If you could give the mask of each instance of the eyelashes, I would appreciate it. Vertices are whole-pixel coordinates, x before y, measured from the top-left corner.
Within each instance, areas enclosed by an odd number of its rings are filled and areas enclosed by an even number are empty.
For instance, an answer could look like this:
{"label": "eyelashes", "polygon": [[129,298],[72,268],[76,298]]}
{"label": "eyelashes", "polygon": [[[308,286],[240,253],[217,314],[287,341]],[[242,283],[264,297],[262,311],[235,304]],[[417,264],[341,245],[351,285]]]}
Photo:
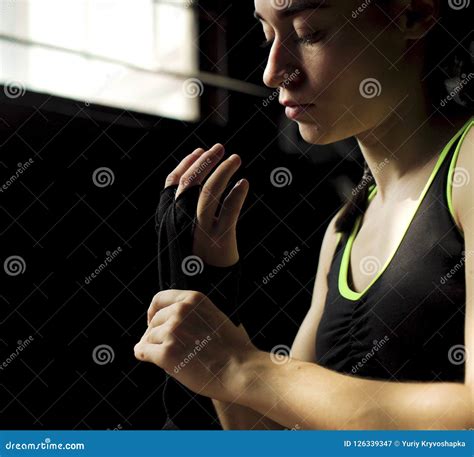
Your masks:
{"label": "eyelashes", "polygon": [[261,48],[265,49],[271,47],[271,44],[272,46],[274,40],[265,40],[258,46]]}
{"label": "eyelashes", "polygon": [[[296,38],[294,41],[296,44],[307,45],[311,45],[321,41],[324,36],[324,32],[320,31],[315,31]],[[266,49],[272,46],[274,40],[265,40],[258,46],[261,48]]]}
{"label": "eyelashes", "polygon": [[302,37],[298,37],[295,41],[297,44],[310,45],[314,44],[320,41],[321,41],[324,36],[324,32],[320,31],[316,31],[308,34],[303,35]]}

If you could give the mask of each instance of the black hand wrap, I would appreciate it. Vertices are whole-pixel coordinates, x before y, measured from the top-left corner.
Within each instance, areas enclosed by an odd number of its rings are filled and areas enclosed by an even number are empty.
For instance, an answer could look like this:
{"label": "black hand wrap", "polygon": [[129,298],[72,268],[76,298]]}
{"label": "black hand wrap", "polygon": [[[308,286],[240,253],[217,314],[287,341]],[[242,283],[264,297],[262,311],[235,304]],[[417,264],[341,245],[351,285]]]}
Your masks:
{"label": "black hand wrap", "polygon": [[192,254],[193,236],[196,223],[196,210],[201,186],[196,185],[189,188],[180,194],[175,201],[175,195],[178,185],[173,185],[161,190],[159,205],[156,213],[155,224],[158,236],[158,254],[159,290],[170,288],[199,291],[207,295],[214,304],[236,325],[240,324],[238,313],[238,297],[241,273],[241,260],[229,267],[220,267],[207,264],[197,256]]}
{"label": "black hand wrap", "polygon": [[[158,237],[158,256],[159,290],[170,289],[197,290],[206,295],[236,325],[240,325],[240,319],[237,311],[239,287],[241,274],[241,260],[229,267],[220,267],[209,265],[192,253],[194,233],[197,220],[196,212],[201,186],[197,185],[191,186],[185,190],[175,200],[175,195],[178,184],[167,187],[161,191],[159,203],[155,217],[155,226]],[[166,374],[166,382],[163,394],[163,399],[168,418],[166,428],[171,428],[175,425],[182,429],[199,428],[199,422],[205,428],[212,428],[201,423],[209,420],[214,411],[210,399],[195,394]]]}

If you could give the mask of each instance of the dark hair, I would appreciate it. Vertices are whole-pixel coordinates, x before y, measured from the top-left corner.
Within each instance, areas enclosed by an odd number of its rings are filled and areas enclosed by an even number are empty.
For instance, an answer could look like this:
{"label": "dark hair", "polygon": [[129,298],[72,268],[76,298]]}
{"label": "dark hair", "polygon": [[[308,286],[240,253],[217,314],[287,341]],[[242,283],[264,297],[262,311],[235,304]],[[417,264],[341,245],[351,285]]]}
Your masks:
{"label": "dark hair", "polygon": [[364,213],[367,207],[370,185],[374,180],[373,175],[367,163],[364,160],[364,172],[360,182],[358,184],[352,191],[352,197],[347,201],[343,210],[335,222],[335,228],[336,232],[349,232],[354,224],[357,216]]}
{"label": "dark hair", "polygon": [[472,26],[473,6],[469,6],[470,0],[441,0],[438,21],[427,34],[424,39],[426,43],[423,76],[433,108],[438,109],[447,117],[451,115],[462,115],[469,116],[474,110],[474,32]]}
{"label": "dark hair", "polygon": [[[474,35],[472,28],[472,7],[469,7],[469,0],[450,0],[439,2],[439,16],[436,23],[425,36],[425,56],[423,66],[423,82],[434,111],[438,110],[446,117],[454,116],[469,117],[474,111]],[[358,216],[364,213],[366,209],[370,185],[366,184],[374,179],[371,170],[364,160],[364,172],[360,182],[353,190],[351,198],[346,203],[335,223],[335,232],[349,232],[353,226]]]}

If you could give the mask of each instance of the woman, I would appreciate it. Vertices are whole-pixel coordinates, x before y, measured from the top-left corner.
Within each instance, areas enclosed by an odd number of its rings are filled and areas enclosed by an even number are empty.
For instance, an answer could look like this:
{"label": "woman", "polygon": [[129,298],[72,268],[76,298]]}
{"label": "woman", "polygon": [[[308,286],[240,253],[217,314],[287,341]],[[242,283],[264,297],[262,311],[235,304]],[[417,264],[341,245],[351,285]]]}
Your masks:
{"label": "woman", "polygon": [[[268,428],[273,429],[457,429],[473,427],[474,363],[474,305],[474,178],[474,121],[469,110],[472,62],[468,40],[447,42],[439,35],[467,37],[472,30],[467,25],[468,4],[424,0],[348,1],[255,1],[256,17],[261,21],[270,51],[263,79],[267,86],[280,89],[280,101],[286,108],[286,115],[297,122],[302,136],[308,143],[327,144],[355,135],[366,163],[362,182],[353,190],[354,198],[340,209],[329,224],[322,245],[311,306],[299,330],[286,363],[273,363],[271,355],[255,348],[242,326],[235,326],[207,295],[191,290],[165,289],[154,296],[148,312],[149,326],[134,351],[138,359],[154,363],[190,389],[212,399],[224,429]],[[245,179],[225,199],[219,222],[214,220],[216,204],[241,160],[234,154],[218,166],[203,186],[197,209],[200,229],[194,239],[194,253],[210,263],[224,268],[239,261],[234,228],[250,185]],[[179,196],[190,181],[199,185],[223,156],[223,145],[215,145],[210,151],[198,150],[185,158],[169,176],[164,186],[176,185]],[[182,362],[204,338],[210,341],[196,358]],[[457,83],[457,91],[446,92],[443,81]],[[204,162],[211,165],[196,178]],[[219,249],[211,247],[214,239],[219,239]]]}

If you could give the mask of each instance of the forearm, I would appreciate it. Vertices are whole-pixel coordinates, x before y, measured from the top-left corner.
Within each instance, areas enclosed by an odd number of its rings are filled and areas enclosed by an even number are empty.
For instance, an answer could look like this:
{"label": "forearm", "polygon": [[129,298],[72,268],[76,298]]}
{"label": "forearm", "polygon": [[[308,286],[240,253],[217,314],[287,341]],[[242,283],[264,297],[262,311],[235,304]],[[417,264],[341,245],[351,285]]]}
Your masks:
{"label": "forearm", "polygon": [[[254,429],[259,430],[263,430],[270,429],[275,430],[284,429],[285,427],[262,414],[238,403],[234,401],[230,402],[214,399],[212,399],[213,404],[223,429],[228,430],[250,430]],[[242,323],[240,326],[245,330]]]}
{"label": "forearm", "polygon": [[216,411],[223,429],[228,430],[283,430],[285,427],[263,415],[247,407],[234,403],[223,402],[223,401],[212,399]]}
{"label": "forearm", "polygon": [[261,413],[288,428],[319,429],[460,429],[473,427],[472,391],[467,385],[455,383],[407,383],[371,380],[342,374],[324,368],[312,363],[289,359],[287,363],[279,365],[272,363],[268,353],[258,351],[241,364],[239,375],[234,377],[232,388],[235,393],[235,400],[242,405]]}

